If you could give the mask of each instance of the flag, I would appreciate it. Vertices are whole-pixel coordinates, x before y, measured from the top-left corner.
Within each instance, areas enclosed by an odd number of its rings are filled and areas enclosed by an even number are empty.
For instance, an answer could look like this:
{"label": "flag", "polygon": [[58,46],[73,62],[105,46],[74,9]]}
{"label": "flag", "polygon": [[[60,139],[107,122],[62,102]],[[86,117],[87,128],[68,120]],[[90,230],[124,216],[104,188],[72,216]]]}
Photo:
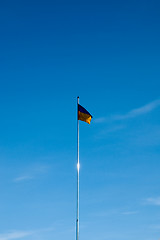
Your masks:
{"label": "flag", "polygon": [[90,123],[92,118],[93,118],[91,114],[83,107],[79,104],[78,105],[78,120],[80,120],[88,123],[89,125]]}

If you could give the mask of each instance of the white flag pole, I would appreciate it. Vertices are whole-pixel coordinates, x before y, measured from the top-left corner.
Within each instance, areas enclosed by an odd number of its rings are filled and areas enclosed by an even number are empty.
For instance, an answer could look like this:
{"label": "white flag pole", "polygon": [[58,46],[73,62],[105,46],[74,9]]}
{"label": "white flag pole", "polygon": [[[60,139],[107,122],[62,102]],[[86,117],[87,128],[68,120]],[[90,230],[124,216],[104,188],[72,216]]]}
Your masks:
{"label": "white flag pole", "polygon": [[78,111],[79,97],[77,97],[77,210],[76,225],[76,240],[79,240],[79,171],[80,167],[79,160],[79,124],[78,115]]}

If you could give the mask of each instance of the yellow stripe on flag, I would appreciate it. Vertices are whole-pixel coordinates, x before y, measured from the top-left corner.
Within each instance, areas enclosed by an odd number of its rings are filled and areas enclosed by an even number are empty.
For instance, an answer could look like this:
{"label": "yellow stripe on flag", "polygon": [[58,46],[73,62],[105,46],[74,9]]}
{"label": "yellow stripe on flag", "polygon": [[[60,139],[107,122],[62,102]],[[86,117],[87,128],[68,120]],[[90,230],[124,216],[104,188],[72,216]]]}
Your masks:
{"label": "yellow stripe on flag", "polygon": [[79,111],[78,112],[78,120],[84,121],[85,122],[89,124],[90,124],[92,117],[91,115],[83,113]]}

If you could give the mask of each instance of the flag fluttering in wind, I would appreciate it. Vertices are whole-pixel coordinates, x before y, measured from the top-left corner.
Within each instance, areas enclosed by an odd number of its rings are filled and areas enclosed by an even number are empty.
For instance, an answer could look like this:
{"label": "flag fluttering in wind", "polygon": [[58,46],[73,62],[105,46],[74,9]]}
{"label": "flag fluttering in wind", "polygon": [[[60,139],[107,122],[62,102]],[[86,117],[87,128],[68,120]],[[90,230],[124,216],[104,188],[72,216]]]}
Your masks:
{"label": "flag fluttering in wind", "polygon": [[83,107],[79,104],[78,105],[78,120],[80,120],[88,123],[89,125],[90,123],[92,118],[93,118],[91,114]]}
{"label": "flag fluttering in wind", "polygon": [[92,115],[83,107],[79,104],[79,97],[77,97],[77,206],[76,223],[76,240],[79,240],[79,172],[80,168],[79,159],[79,120],[86,122],[89,124],[90,124],[92,117]]}

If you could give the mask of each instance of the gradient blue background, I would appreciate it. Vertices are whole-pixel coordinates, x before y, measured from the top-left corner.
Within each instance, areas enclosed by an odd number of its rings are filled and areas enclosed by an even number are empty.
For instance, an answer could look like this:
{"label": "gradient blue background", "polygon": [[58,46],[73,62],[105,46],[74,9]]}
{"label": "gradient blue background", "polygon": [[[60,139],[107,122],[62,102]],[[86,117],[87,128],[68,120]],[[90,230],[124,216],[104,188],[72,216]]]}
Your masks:
{"label": "gradient blue background", "polygon": [[80,239],[87,240],[158,240],[160,236],[160,180],[159,176],[160,162],[160,4],[159,0],[113,1],[8,1],[0,1],[0,179],[0,240],[20,239],[33,240],[62,240],[75,240],[76,202],[76,188],[77,96],[80,96],[80,104],[94,116],[90,125],[80,121]]}

